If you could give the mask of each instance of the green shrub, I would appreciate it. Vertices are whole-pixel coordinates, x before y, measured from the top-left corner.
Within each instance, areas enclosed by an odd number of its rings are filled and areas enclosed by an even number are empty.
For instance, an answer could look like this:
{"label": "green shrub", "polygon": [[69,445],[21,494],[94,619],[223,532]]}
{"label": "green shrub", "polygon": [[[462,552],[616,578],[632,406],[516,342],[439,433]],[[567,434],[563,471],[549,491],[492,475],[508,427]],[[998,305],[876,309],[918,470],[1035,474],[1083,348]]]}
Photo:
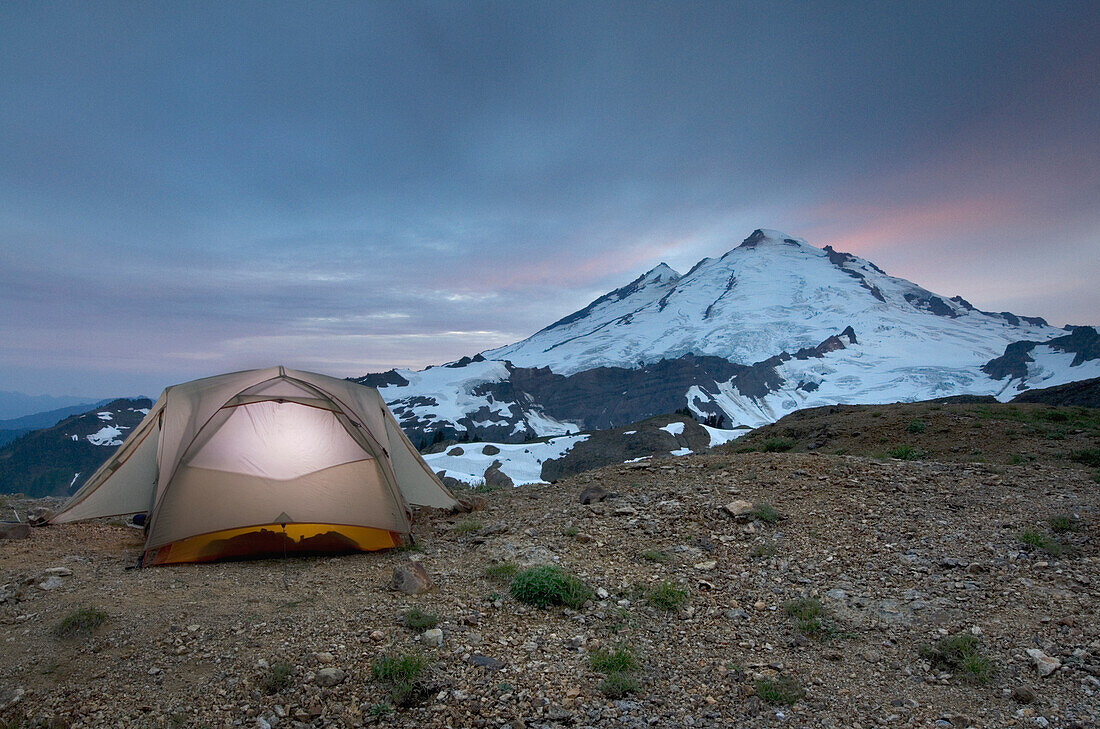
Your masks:
{"label": "green shrub", "polygon": [[962,675],[964,679],[972,683],[985,684],[991,679],[995,671],[995,666],[989,659],[982,655],[980,641],[976,635],[961,633],[940,639],[934,646],[924,645],[919,648],[920,655],[931,663],[933,667],[951,671]]}
{"label": "green shrub", "polygon": [[688,594],[686,590],[679,588],[672,582],[666,580],[646,590],[644,596],[646,603],[653,607],[667,611],[679,611],[687,601]]}
{"label": "green shrub", "polygon": [[516,574],[510,585],[510,591],[513,597],[522,602],[540,607],[547,607],[551,605],[563,605],[574,609],[579,608],[588,600],[594,596],[594,591],[581,580],[555,565],[544,565],[526,569]]}
{"label": "green shrub", "polygon": [[394,710],[392,705],[387,702],[380,702],[370,706],[368,712],[369,716],[376,719],[382,719],[392,714]]}
{"label": "green shrub", "polygon": [[896,446],[887,451],[887,455],[892,458],[903,460],[916,460],[921,458],[923,454],[918,449],[906,444]]}
{"label": "green shrub", "polygon": [[818,599],[805,597],[789,601],[784,604],[786,614],[794,618],[799,631],[806,635],[815,636],[825,631],[825,626],[823,620],[824,607]]}
{"label": "green shrub", "polygon": [[774,437],[765,440],[761,447],[764,452],[784,452],[792,450],[796,443],[790,439]]}
{"label": "green shrub", "polygon": [[748,555],[752,558],[762,558],[775,556],[778,552],[778,545],[773,541],[768,541],[763,543],[755,545]]}
{"label": "green shrub", "polygon": [[672,561],[672,556],[666,552],[660,550],[650,549],[642,552],[641,556],[644,560],[652,562],[666,564]]}
{"label": "green shrub", "polygon": [[563,536],[570,538],[575,538],[580,532],[579,528],[575,526],[571,526],[563,529]]}
{"label": "green shrub", "polygon": [[427,689],[424,674],[429,664],[426,657],[415,653],[410,653],[397,656],[383,656],[372,663],[372,673],[375,679],[388,685],[393,703],[399,706],[408,706],[416,702],[425,694]]}
{"label": "green shrub", "polygon": [[61,620],[54,628],[54,634],[57,638],[64,639],[86,638],[96,631],[107,619],[107,613],[94,607],[84,607],[74,611]]}
{"label": "green shrub", "polygon": [[510,583],[518,571],[518,565],[510,562],[504,562],[486,567],[483,571],[483,576],[494,582],[505,583]]}
{"label": "green shrub", "polygon": [[465,520],[456,524],[454,527],[454,532],[459,535],[469,535],[479,533],[485,526],[479,521],[470,519],[472,520]]}
{"label": "green shrub", "polygon": [[1073,451],[1069,456],[1071,460],[1093,468],[1100,468],[1100,449],[1096,448]]}
{"label": "green shrub", "polygon": [[601,673],[630,672],[636,670],[639,664],[632,651],[626,645],[620,645],[613,648],[601,649],[590,654],[589,659],[592,669]]}
{"label": "green shrub", "polygon": [[773,524],[779,521],[783,517],[778,510],[768,502],[756,502],[748,513],[754,518],[769,524]]}
{"label": "green shrub", "polygon": [[640,683],[632,674],[617,672],[609,674],[599,682],[597,689],[608,698],[613,699],[620,699],[626,696],[637,692],[640,688]]}
{"label": "green shrub", "polygon": [[1048,520],[1048,524],[1052,532],[1059,534],[1077,531],[1078,527],[1078,520],[1069,515],[1055,515]]}
{"label": "green shrub", "polygon": [[608,698],[619,698],[638,691],[640,687],[639,681],[634,677],[634,673],[639,669],[639,662],[631,649],[625,645],[619,645],[615,647],[594,651],[589,657],[590,664],[592,669],[605,675],[596,688]]}
{"label": "green shrub", "polygon": [[1052,556],[1061,556],[1065,550],[1065,546],[1060,542],[1043,533],[1032,530],[1026,530],[1020,534],[1019,538],[1022,543],[1029,546],[1043,550]]}
{"label": "green shrub", "polygon": [[926,424],[922,420],[914,419],[907,425],[907,432],[917,434],[924,432],[926,428]]}
{"label": "green shrub", "polygon": [[770,705],[779,705],[784,706],[792,704],[803,698],[805,692],[798,682],[792,678],[784,676],[779,676],[771,679],[766,678],[755,681],[754,686],[757,695],[765,702]]}
{"label": "green shrub", "polygon": [[412,630],[418,631],[422,631],[436,627],[438,623],[438,616],[425,612],[418,608],[411,608],[405,612],[402,618],[402,625]]}
{"label": "green shrub", "polygon": [[260,677],[258,683],[260,689],[266,694],[274,694],[290,686],[294,672],[294,666],[285,662],[277,662],[270,665]]}

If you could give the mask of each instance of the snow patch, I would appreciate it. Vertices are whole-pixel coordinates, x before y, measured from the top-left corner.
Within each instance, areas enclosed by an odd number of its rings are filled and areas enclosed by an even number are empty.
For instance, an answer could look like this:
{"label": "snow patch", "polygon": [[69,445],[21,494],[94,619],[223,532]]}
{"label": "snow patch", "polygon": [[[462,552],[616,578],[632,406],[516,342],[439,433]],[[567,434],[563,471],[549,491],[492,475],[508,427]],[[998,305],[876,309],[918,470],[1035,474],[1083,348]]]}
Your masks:
{"label": "snow patch", "polygon": [[629,430],[631,431],[626,431],[622,434],[625,435],[630,435],[635,434],[638,432],[635,430]]}
{"label": "snow patch", "polygon": [[[547,483],[541,479],[542,464],[546,461],[560,458],[578,443],[588,439],[589,435],[572,435],[551,438],[547,441],[531,442],[520,444],[494,443],[461,444],[462,455],[447,455],[452,449],[447,452],[425,455],[424,459],[433,471],[469,484],[479,484],[484,482],[484,473],[496,460],[501,462],[500,470],[517,485]],[[500,451],[490,456],[482,451],[488,444],[493,446]]]}
{"label": "snow patch", "polygon": [[682,448],[670,451],[671,456],[685,456],[693,453],[692,449],[684,447],[686,448]]}
{"label": "snow patch", "polygon": [[682,434],[684,430],[684,422],[674,422],[661,427],[660,429],[665,431],[674,436]]}
{"label": "snow patch", "polygon": [[113,414],[109,411],[105,411],[103,412],[98,412],[97,415],[100,420],[107,421],[111,421],[113,418]]}
{"label": "snow patch", "polygon": [[710,437],[709,447],[713,447],[735,440],[750,431],[748,429],[732,430],[719,429],[704,425],[700,426],[706,430]]}
{"label": "snow patch", "polygon": [[122,445],[121,434],[121,428],[114,426],[105,426],[95,433],[87,436],[87,440],[92,444],[98,446],[112,446],[116,447]]}

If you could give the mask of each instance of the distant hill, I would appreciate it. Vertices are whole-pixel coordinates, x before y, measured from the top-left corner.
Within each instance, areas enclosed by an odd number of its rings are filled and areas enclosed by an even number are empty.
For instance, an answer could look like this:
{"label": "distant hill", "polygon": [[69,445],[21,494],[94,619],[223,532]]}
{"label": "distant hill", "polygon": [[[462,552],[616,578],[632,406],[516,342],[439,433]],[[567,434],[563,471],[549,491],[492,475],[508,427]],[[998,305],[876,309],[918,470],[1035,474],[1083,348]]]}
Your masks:
{"label": "distant hill", "polygon": [[1013,398],[1012,402],[1023,403],[1041,403],[1050,405],[1100,408],[1100,378],[1093,378],[1088,380],[1067,383],[1062,385],[1025,392]]}
{"label": "distant hill", "polygon": [[128,431],[138,424],[153,404],[148,398],[115,400],[80,414],[65,418],[51,427],[35,430],[18,437],[0,448],[0,493],[24,493],[30,496],[66,496],[73,492],[121,443]]}
{"label": "distant hill", "polygon": [[836,405],[798,410],[771,424],[757,429],[735,442],[717,449],[728,453],[763,452],[811,452],[826,455],[846,455],[881,458],[1018,465],[1034,463],[1062,467],[1100,469],[1100,408],[1050,406],[1041,403],[959,402],[926,402],[877,405]]}
{"label": "distant hill", "polygon": [[0,390],[0,423],[5,420],[51,411],[72,406],[80,406],[84,409],[88,409],[97,403],[104,401],[93,398],[69,396],[30,395],[21,392]]}

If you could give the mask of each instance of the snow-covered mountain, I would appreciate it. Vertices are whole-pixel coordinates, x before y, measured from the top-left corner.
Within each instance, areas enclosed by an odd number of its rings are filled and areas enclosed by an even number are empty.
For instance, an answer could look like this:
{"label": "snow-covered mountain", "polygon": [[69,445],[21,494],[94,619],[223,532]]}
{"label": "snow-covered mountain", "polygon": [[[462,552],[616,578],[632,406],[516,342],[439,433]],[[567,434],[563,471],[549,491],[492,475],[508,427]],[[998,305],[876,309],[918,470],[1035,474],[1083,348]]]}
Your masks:
{"label": "snow-covered mountain", "polygon": [[796,409],[826,404],[912,401],[958,394],[991,394],[1006,401],[1025,388],[1049,386],[1100,375],[1095,329],[1083,326],[1068,334],[1039,318],[980,311],[958,296],[949,298],[885,273],[871,262],[774,231],[758,230],[720,258],[702,260],[683,276],[663,264],[520,342],[419,372],[392,371],[359,379],[379,388],[415,442],[437,436],[473,435],[503,442],[619,425],[687,406],[700,415],[721,413],[730,425],[760,426]]}

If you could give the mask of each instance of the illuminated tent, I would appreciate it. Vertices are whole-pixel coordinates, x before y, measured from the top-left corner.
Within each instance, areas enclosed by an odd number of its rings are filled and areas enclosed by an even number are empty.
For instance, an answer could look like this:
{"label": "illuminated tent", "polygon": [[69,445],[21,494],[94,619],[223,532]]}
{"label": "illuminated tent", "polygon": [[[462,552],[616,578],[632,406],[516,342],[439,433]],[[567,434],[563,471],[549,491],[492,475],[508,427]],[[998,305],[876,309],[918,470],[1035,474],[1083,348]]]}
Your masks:
{"label": "illuminated tent", "polygon": [[407,439],[376,389],[322,375],[277,367],[219,375],[169,387],[111,458],[94,473],[51,521],[57,523],[147,511],[147,531],[143,564],[150,565],[291,552],[371,550],[395,547],[410,530],[410,505],[449,508],[457,503]]}

